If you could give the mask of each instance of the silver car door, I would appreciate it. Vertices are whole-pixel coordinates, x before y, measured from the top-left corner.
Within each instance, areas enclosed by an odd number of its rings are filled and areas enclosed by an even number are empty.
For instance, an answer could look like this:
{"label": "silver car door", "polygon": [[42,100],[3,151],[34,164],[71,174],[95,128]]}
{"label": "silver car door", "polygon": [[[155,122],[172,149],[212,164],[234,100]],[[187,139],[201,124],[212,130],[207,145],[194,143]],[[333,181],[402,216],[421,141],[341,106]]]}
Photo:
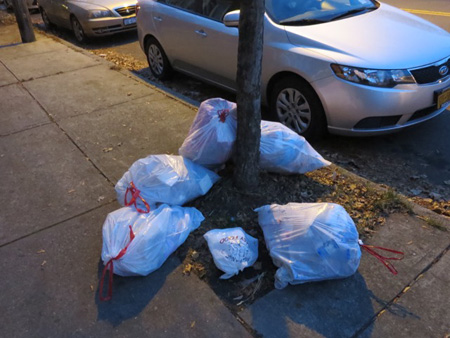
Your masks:
{"label": "silver car door", "polygon": [[166,53],[173,67],[180,70],[191,73],[196,73],[201,67],[201,62],[199,52],[200,46],[204,38],[202,28],[198,25],[199,17],[199,12],[202,6],[202,0],[161,0],[154,4],[152,17],[155,27],[155,36],[162,46]]}
{"label": "silver car door", "polygon": [[234,90],[236,87],[235,83],[237,67],[238,28],[226,27],[222,21],[224,15],[228,12],[239,8],[239,1],[231,0],[203,0],[203,16],[199,17],[197,29],[200,29],[204,34],[203,38],[199,47],[198,53],[203,71],[203,76],[208,80],[230,89]]}

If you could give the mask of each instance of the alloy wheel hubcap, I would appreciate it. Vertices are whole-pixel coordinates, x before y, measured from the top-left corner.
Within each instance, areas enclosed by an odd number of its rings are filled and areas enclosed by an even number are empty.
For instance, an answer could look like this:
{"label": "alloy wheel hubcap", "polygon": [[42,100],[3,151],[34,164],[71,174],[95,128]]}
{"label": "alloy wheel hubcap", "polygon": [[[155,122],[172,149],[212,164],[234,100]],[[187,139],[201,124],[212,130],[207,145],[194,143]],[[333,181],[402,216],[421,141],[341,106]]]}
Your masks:
{"label": "alloy wheel hubcap", "polygon": [[74,33],[78,41],[82,41],[84,37],[84,33],[81,26],[78,21],[74,20],[73,23],[73,27]]}
{"label": "alloy wheel hubcap", "polygon": [[152,44],[151,44],[149,48],[148,55],[149,62],[151,67],[155,74],[160,75],[161,75],[164,69],[164,63],[161,51],[160,50],[156,45]]}
{"label": "alloy wheel hubcap", "polygon": [[299,90],[292,88],[286,88],[279,93],[276,103],[276,112],[280,122],[290,128],[299,133],[306,131],[311,122],[311,110],[308,102]]}

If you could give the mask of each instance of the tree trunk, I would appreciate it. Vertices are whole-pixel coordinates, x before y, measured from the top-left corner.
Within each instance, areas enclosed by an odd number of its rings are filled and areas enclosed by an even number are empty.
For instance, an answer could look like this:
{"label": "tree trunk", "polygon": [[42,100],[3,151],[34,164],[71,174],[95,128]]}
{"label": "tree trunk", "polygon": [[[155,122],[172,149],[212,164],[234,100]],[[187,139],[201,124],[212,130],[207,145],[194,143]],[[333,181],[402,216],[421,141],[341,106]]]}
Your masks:
{"label": "tree trunk", "polygon": [[259,182],[259,169],[261,106],[261,74],[263,43],[265,0],[241,0],[239,27],[239,34],[237,80],[237,113],[238,119],[237,132],[235,169],[234,176],[234,184],[240,191],[251,190],[257,187]]}
{"label": "tree trunk", "polygon": [[31,18],[27,5],[26,0],[12,0],[14,12],[21,36],[22,42],[25,43],[37,41],[36,40],[32,27]]}

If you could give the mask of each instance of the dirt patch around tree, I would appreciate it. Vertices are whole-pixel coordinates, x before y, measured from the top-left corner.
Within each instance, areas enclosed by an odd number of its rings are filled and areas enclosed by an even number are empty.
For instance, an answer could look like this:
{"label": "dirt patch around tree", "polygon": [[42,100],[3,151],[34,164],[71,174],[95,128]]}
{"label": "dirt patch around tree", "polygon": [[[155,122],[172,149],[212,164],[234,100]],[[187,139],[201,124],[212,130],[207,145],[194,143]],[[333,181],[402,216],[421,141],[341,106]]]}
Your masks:
{"label": "dirt patch around tree", "polygon": [[[189,205],[199,209],[205,217],[201,227],[192,233],[177,253],[184,263],[184,274],[194,273],[207,282],[229,308],[236,312],[252,303],[257,299],[274,289],[274,277],[277,267],[273,264],[265,244],[263,233],[258,224],[257,215],[254,209],[267,204],[286,204],[290,202],[306,203],[321,202],[332,202],[342,205],[354,220],[361,238],[367,238],[385,223],[385,217],[394,212],[412,213],[411,207],[390,190],[380,188],[368,181],[357,177],[334,165],[303,175],[284,175],[261,173],[259,187],[250,193],[243,193],[234,188],[232,178],[233,166],[229,165],[219,174],[223,177],[210,191],[207,195],[194,201]],[[208,231],[214,229],[241,227],[250,235],[259,240],[259,257],[254,266],[246,269],[238,275],[226,280],[218,278],[224,273],[216,267],[203,235]]]}

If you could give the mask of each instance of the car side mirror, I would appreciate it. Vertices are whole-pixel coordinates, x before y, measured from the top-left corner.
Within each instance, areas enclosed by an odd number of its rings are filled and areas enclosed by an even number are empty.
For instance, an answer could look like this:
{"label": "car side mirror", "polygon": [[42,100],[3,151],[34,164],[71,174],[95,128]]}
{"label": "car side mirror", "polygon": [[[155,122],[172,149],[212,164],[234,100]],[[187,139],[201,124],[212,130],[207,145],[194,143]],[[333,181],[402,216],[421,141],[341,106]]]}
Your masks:
{"label": "car side mirror", "polygon": [[240,10],[235,10],[225,14],[225,15],[223,18],[223,22],[225,26],[230,27],[234,27],[238,28],[239,24]]}

